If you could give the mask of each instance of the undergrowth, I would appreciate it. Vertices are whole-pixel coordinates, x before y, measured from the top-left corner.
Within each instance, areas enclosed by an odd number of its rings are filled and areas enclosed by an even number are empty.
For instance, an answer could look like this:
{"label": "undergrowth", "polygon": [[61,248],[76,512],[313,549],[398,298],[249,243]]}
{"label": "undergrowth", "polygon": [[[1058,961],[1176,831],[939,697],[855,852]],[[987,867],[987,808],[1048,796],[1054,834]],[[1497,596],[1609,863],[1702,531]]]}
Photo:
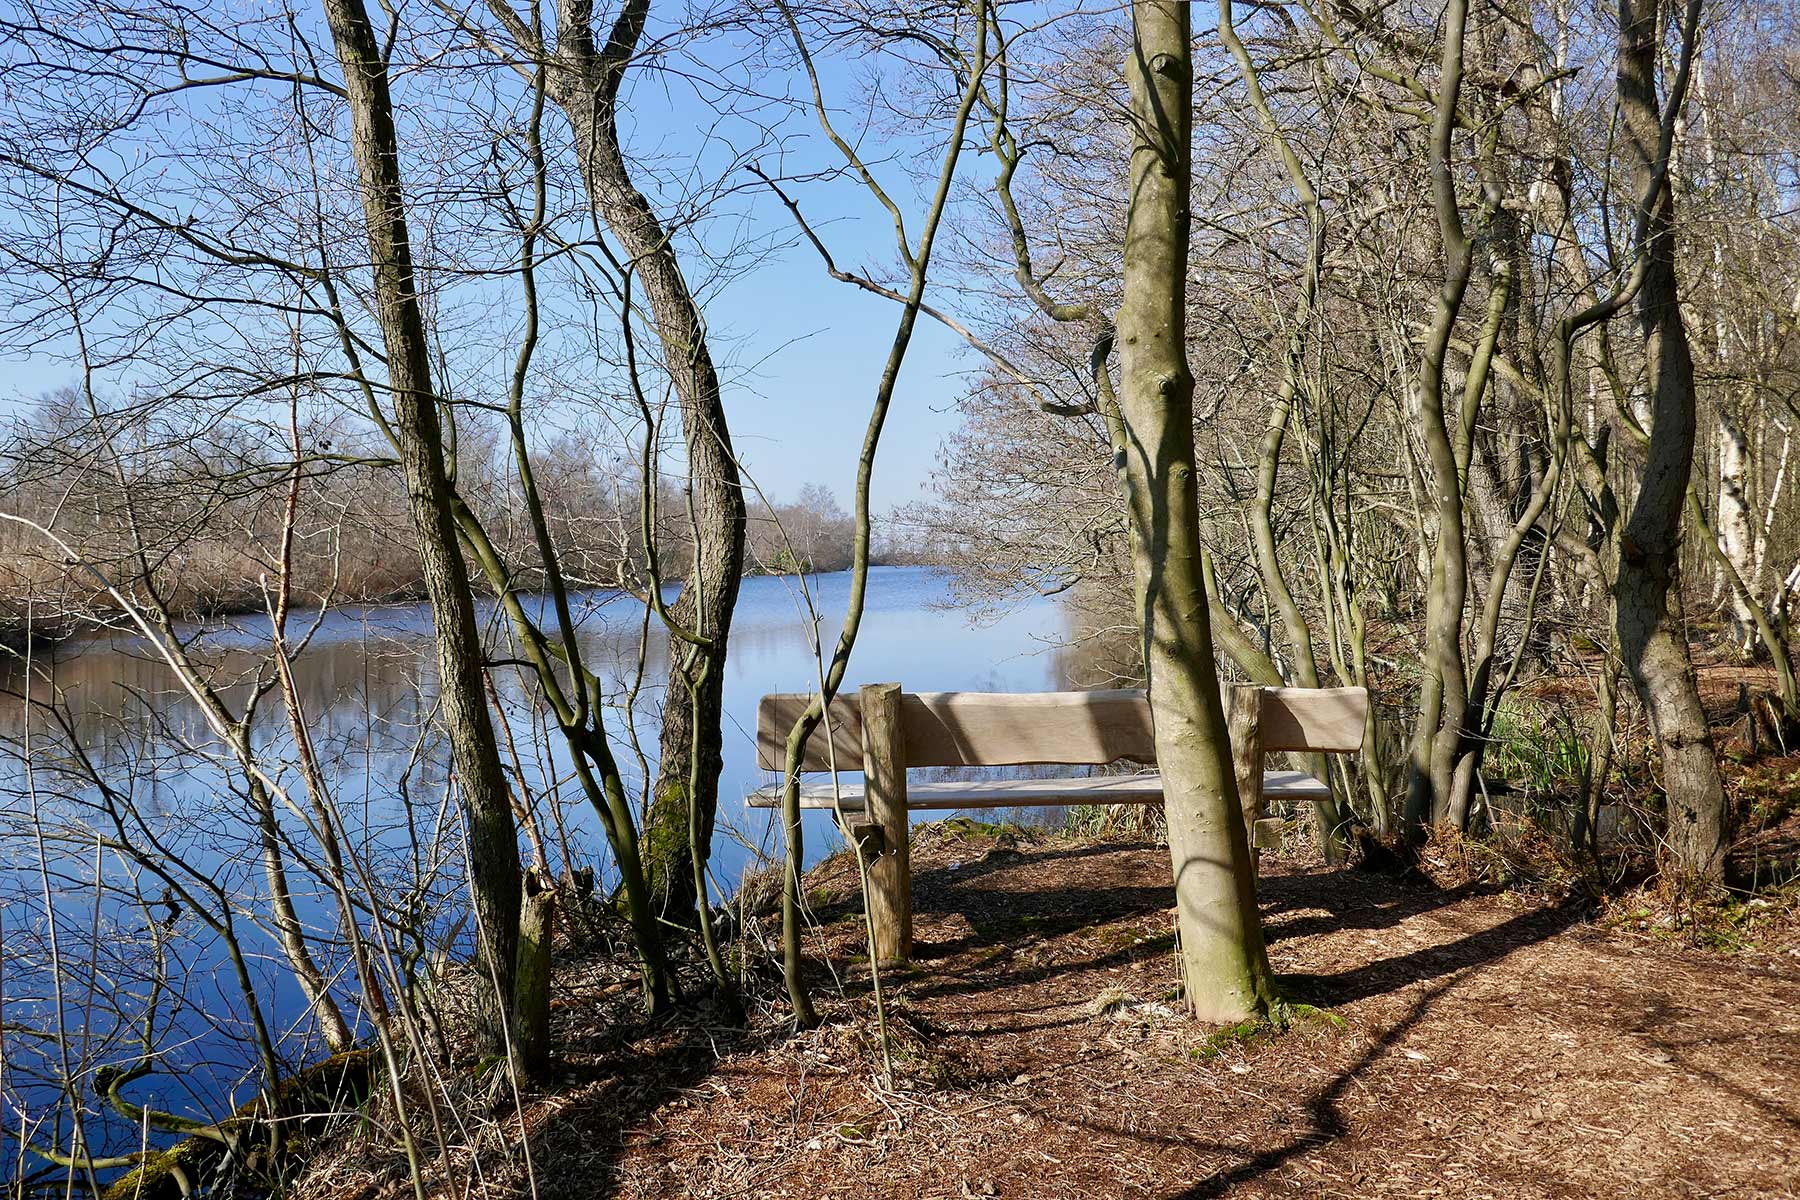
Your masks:
{"label": "undergrowth", "polygon": [[1484,836],[1465,835],[1447,827],[1433,827],[1413,860],[1416,871],[1440,888],[1488,887],[1585,904],[1600,928],[1717,953],[1761,952],[1800,955],[1800,872],[1791,867],[1776,880],[1758,879],[1754,888],[1684,884],[1666,872],[1656,872],[1653,856],[1640,849],[1625,849],[1597,857],[1572,850],[1565,840],[1531,823],[1497,829]]}
{"label": "undergrowth", "polygon": [[1657,881],[1605,898],[1598,920],[1602,927],[1617,932],[1724,954],[1763,953],[1800,956],[1800,877],[1750,893],[1679,887]]}
{"label": "undergrowth", "polygon": [[1566,841],[1531,823],[1497,828],[1485,836],[1471,836],[1448,826],[1430,826],[1425,843],[1418,849],[1413,866],[1436,886],[1450,888],[1486,885],[1544,895],[1565,896],[1579,888],[1598,890],[1600,886],[1593,863],[1572,851]]}

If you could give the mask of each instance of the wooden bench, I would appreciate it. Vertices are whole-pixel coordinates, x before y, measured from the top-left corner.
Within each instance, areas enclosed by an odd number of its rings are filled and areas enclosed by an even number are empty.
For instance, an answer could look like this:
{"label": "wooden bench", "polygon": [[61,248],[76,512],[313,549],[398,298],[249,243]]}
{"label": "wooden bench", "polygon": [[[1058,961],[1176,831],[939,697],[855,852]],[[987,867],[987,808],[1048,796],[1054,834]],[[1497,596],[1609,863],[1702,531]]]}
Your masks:
{"label": "wooden bench", "polygon": [[[893,960],[911,955],[911,921],[908,813],[918,810],[1161,802],[1163,791],[1159,774],[908,783],[908,767],[1010,767],[1040,765],[1108,765],[1122,760],[1153,765],[1156,757],[1150,707],[1141,689],[1043,693],[902,693],[898,684],[876,684],[834,699],[827,717],[806,744],[802,772],[863,771],[864,780],[802,783],[801,807],[838,811],[847,836],[871,854],[869,897],[879,957]],[[1301,771],[1264,769],[1265,753],[1347,753],[1361,749],[1369,697],[1363,688],[1311,689],[1244,686],[1228,688],[1225,696],[1240,798],[1254,845],[1268,845],[1279,822],[1260,823],[1268,799],[1311,800],[1330,798],[1329,785]],[[813,698],[805,693],[765,695],[758,708],[758,764],[766,770],[784,770],[788,732]],[[778,784],[751,792],[751,807],[780,807],[782,787]]]}

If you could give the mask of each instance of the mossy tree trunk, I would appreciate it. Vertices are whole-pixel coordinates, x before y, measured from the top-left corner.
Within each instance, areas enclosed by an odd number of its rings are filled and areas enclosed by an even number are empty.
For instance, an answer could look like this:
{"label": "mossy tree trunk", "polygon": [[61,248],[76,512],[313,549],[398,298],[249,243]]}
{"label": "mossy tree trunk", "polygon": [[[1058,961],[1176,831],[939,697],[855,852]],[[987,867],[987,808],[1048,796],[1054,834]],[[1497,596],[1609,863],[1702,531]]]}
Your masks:
{"label": "mossy tree trunk", "polygon": [[[640,853],[652,901],[661,916],[681,923],[693,919],[696,898],[689,835],[697,822],[702,853],[711,843],[723,760],[721,721],[727,643],[743,570],[748,515],[741,480],[703,319],[681,270],[672,237],[631,177],[618,128],[618,97],[623,78],[644,33],[651,0],[625,0],[604,40],[597,35],[592,0],[559,0],[551,94],[573,126],[580,172],[592,207],[622,245],[662,347],[661,364],[675,391],[683,430],[693,551],[681,594],[671,609],[672,620],[704,643],[691,646],[701,661],[688,662],[689,655],[671,653],[660,735],[659,765]],[[690,679],[698,680],[697,694],[689,695]]]}
{"label": "mossy tree trunk", "polygon": [[1254,870],[1234,775],[1215,662],[1203,568],[1194,460],[1193,381],[1185,346],[1191,164],[1192,68],[1188,5],[1174,0],[1137,0],[1132,7],[1134,37],[1126,67],[1133,125],[1129,207],[1124,252],[1123,299],[1117,319],[1121,380],[1114,432],[1129,512],[1136,596],[1174,871],[1184,983],[1191,1008],[1204,1021],[1236,1021],[1265,1014],[1274,997],[1255,897]]}

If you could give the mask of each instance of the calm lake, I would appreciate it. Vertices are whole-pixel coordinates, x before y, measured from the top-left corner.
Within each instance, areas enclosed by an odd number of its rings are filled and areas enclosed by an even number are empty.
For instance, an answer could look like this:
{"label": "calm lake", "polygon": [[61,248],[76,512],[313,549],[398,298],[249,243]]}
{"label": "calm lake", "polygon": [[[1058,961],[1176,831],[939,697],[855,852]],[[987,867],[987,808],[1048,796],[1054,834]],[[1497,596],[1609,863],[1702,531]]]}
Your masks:
{"label": "calm lake", "polygon": [[[243,1074],[247,1017],[214,930],[185,910],[153,903],[167,890],[155,874],[100,845],[112,832],[96,807],[93,782],[70,767],[81,757],[139,814],[181,880],[202,881],[219,896],[243,898],[238,927],[269,1021],[296,1062],[311,1058],[304,1002],[280,963],[274,934],[254,916],[266,886],[236,776],[194,703],[144,641],[122,635],[62,643],[28,689],[23,671],[0,664],[0,941],[6,955],[0,995],[8,1073],[0,1077],[8,1133],[44,1118],[43,1137],[68,1125],[44,1079],[61,1073],[49,1050],[16,1032],[19,1025],[54,1028],[57,999],[48,971],[53,931],[63,958],[62,1021],[76,1035],[71,1074],[130,1057],[150,1000],[144,961],[161,952],[170,986],[160,990],[150,1039],[178,1072],[153,1076],[136,1087],[175,1108]],[[454,857],[459,828],[446,798],[445,754],[431,730],[435,667],[428,608],[396,605],[337,609],[323,616],[293,666],[309,732],[356,851],[382,879],[415,879]],[[1056,600],[1029,599],[977,621],[950,607],[950,580],[930,568],[877,568],[871,573],[868,609],[843,690],[868,682],[898,681],[909,690],[1048,690],[1067,685],[1069,620]],[[747,868],[781,850],[772,812],[746,806],[747,792],[774,779],[755,765],[756,704],[766,692],[816,690],[815,636],[835,640],[848,596],[847,574],[809,578],[816,628],[793,577],[746,579],[734,622],[725,695],[725,759],[713,868],[720,891],[733,889]],[[641,607],[628,597],[596,592],[579,596],[584,649],[613,694],[609,730],[632,785],[642,789],[633,739],[653,758],[668,646],[654,635],[640,655]],[[598,825],[570,779],[560,742],[517,670],[496,668],[493,678],[511,747],[509,762],[531,793],[549,840],[548,798],[556,794],[574,860],[612,877]],[[201,630],[194,650],[233,705],[242,705],[269,664],[267,618],[249,617]],[[274,764],[292,764],[292,738],[275,695],[264,697],[252,734]],[[326,891],[299,872],[295,887],[304,919],[323,930],[333,923]],[[806,817],[809,863],[842,844],[827,813]],[[88,1136],[101,1145],[127,1136],[100,1116]],[[26,692],[39,703],[55,698],[60,720],[41,710],[27,720]],[[297,613],[289,638],[314,624],[315,614]],[[0,1179],[12,1178],[20,1165],[9,1153]],[[441,890],[430,896],[448,912],[455,898]]]}

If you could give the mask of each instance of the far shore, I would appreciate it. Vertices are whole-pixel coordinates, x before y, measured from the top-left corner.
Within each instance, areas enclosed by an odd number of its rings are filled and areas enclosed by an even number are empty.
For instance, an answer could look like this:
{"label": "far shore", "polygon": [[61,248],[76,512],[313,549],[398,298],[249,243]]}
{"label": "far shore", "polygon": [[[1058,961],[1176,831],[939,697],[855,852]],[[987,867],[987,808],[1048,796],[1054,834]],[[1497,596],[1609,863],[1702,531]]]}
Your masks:
{"label": "far shore", "polygon": [[[17,611],[0,611],[0,654],[22,655],[29,646],[50,647],[79,637],[97,628],[100,623],[123,615],[117,605],[42,616],[27,616]],[[171,615],[183,624],[201,624],[268,612],[262,594],[247,591],[203,605],[183,605]],[[395,608],[424,604],[428,599],[421,584],[369,595],[341,594],[330,599],[329,607]],[[942,563],[878,561],[872,567],[917,567],[943,569]],[[767,569],[746,570],[744,579],[790,576],[795,572]],[[318,611],[317,597],[305,597],[295,614]],[[623,593],[623,589],[594,586],[569,589],[574,593],[605,592]],[[497,594],[475,578],[477,595],[492,601]],[[809,576],[838,574],[849,568],[840,567],[830,570],[804,572]],[[665,581],[664,590],[678,590],[684,581],[678,577]],[[530,589],[528,595],[543,595],[542,589]]]}

